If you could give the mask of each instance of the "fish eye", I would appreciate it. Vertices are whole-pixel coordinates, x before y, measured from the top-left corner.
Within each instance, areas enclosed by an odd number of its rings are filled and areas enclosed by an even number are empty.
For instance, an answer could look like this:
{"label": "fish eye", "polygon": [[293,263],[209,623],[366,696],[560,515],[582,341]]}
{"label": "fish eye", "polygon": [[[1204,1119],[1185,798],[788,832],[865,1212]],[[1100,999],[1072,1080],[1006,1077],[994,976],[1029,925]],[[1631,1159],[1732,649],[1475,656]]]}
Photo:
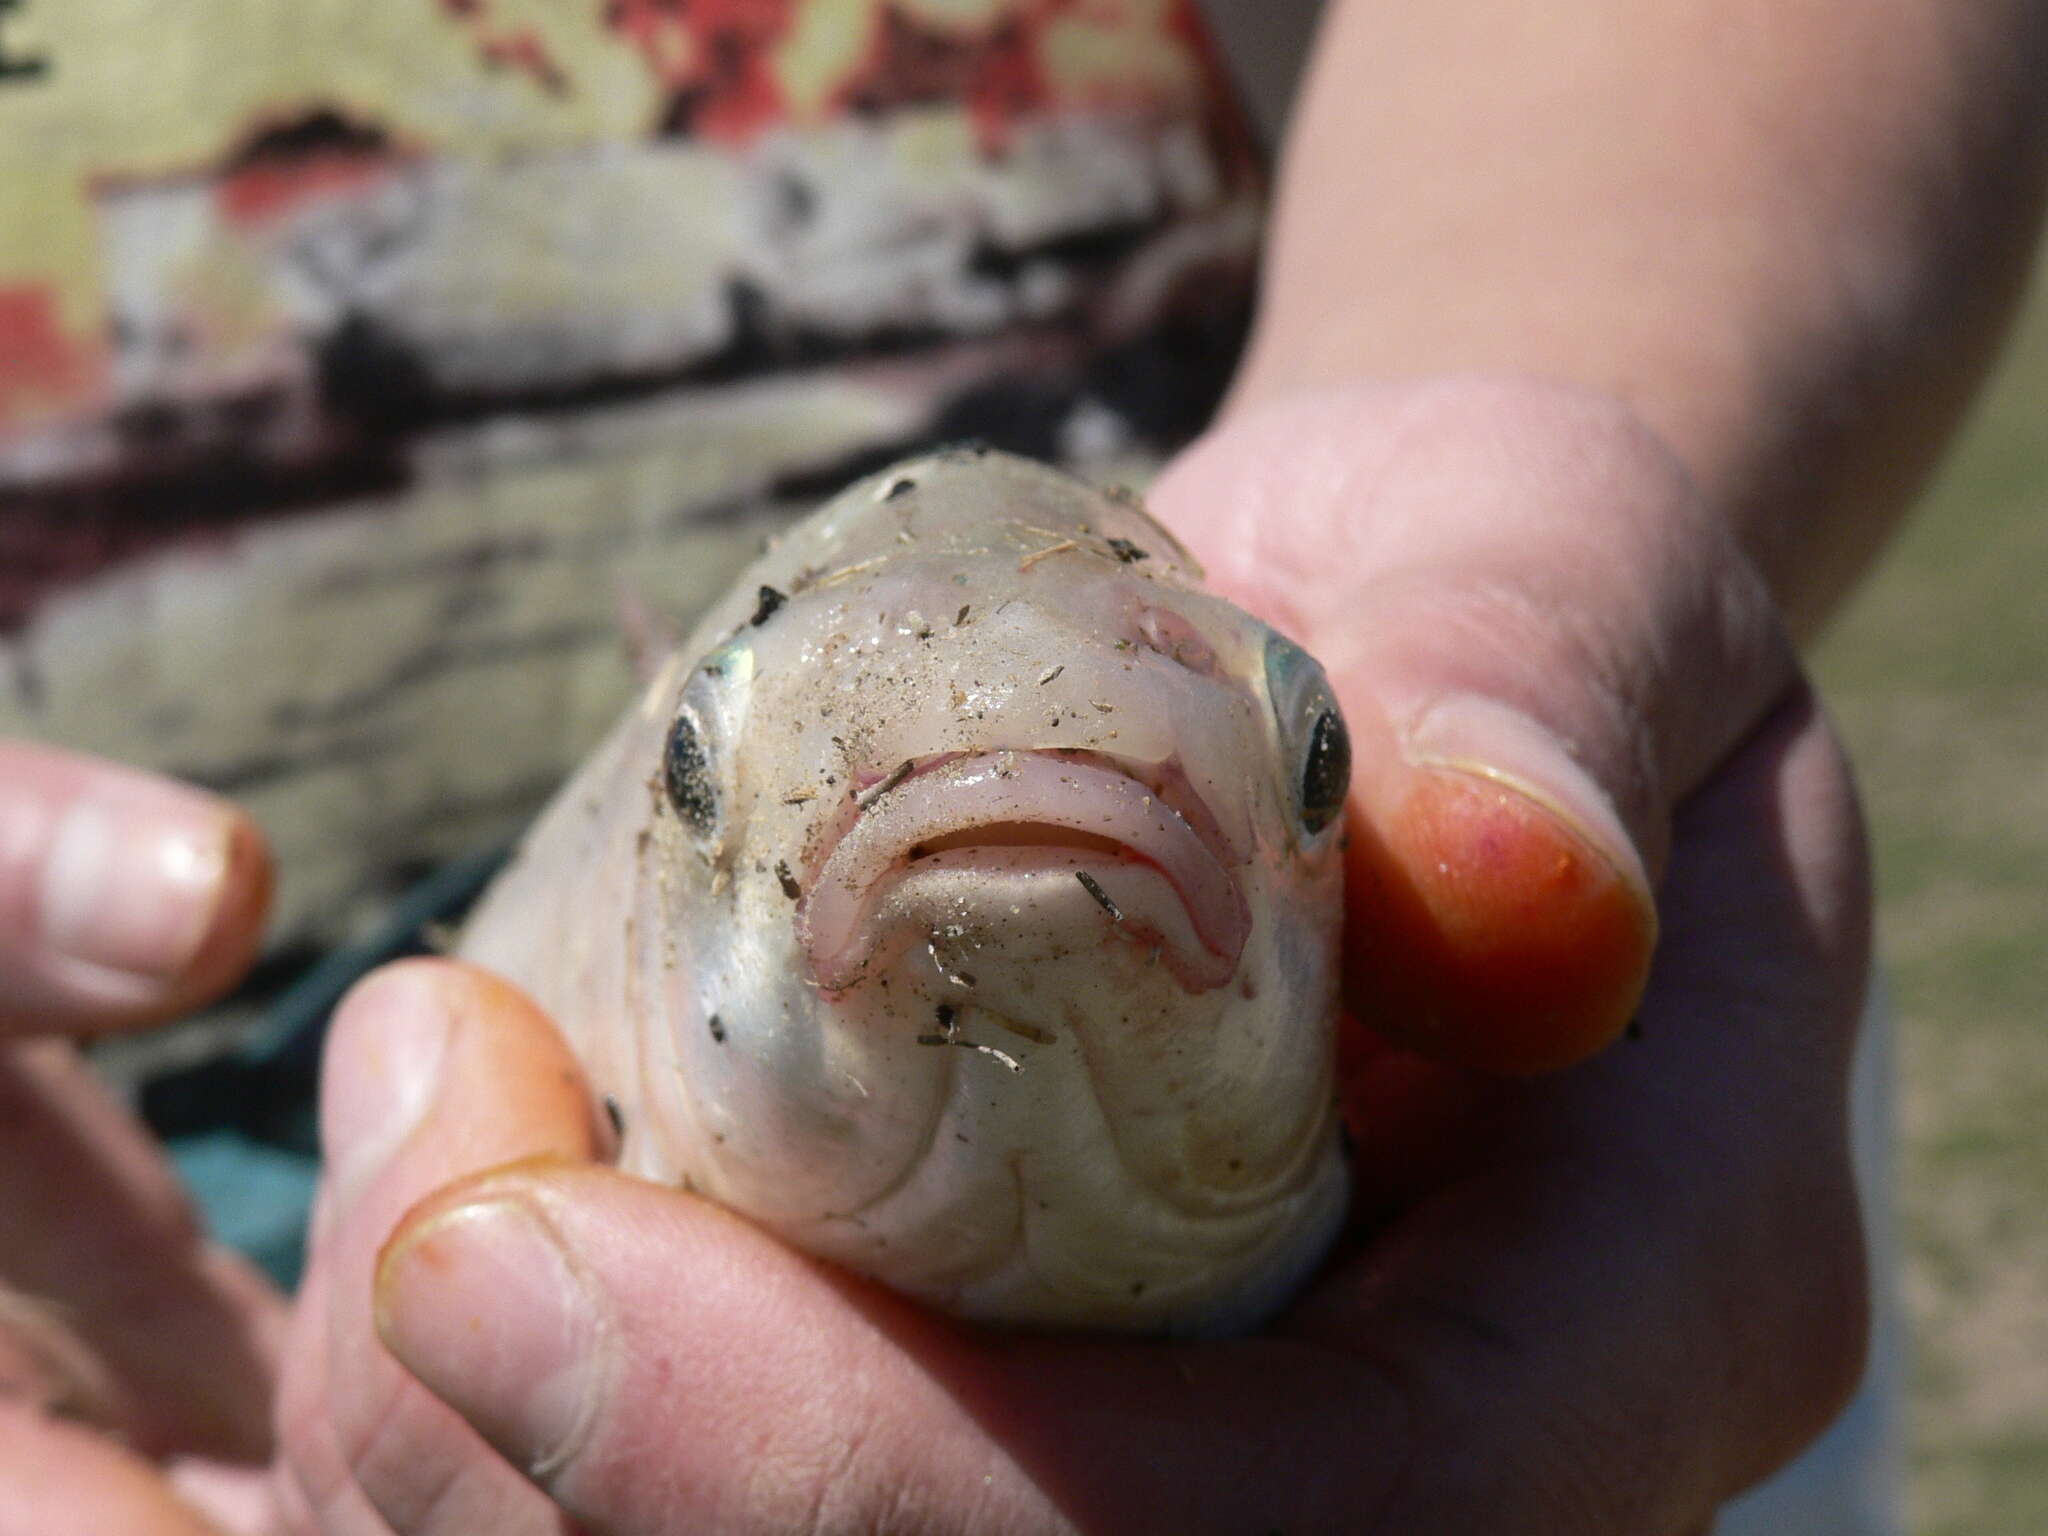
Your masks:
{"label": "fish eye", "polygon": [[718,806],[709,757],[699,724],[687,707],[679,713],[671,726],[664,753],[662,781],[669,802],[683,822],[701,836],[707,836],[715,829]]}
{"label": "fish eye", "polygon": [[738,789],[732,781],[733,744],[741,737],[755,674],[755,657],[750,643],[736,639],[706,655],[687,677],[676,701],[662,749],[658,780],[661,792],[688,832],[701,839],[713,839],[727,817],[727,801]]}
{"label": "fish eye", "polygon": [[1319,832],[1341,813],[1348,791],[1351,766],[1351,752],[1348,733],[1340,714],[1333,708],[1320,712],[1311,731],[1300,786],[1301,814],[1304,825],[1312,832]]}
{"label": "fish eye", "polygon": [[1319,834],[1340,818],[1349,788],[1352,755],[1348,732],[1334,694],[1320,665],[1297,645],[1276,634],[1268,642],[1265,659],[1266,682],[1298,819],[1308,835]]}

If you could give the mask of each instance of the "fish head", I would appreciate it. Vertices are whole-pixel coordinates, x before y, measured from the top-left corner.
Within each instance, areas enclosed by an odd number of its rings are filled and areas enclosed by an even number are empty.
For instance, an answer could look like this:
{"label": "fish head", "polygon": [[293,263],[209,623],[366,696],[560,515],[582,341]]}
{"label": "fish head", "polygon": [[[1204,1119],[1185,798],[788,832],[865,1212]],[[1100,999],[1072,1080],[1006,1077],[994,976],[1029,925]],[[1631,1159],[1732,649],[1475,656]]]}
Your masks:
{"label": "fish head", "polygon": [[967,450],[912,461],[859,484],[783,541],[705,627],[702,660],[649,695],[663,732],[642,859],[642,974],[668,1073],[667,1152],[652,1159],[813,1249],[960,1309],[1015,1319],[1209,1330],[1270,1306],[1321,1249],[1343,1205],[1333,1084],[1342,821],[1350,754],[1341,713],[1318,664],[1283,635],[1200,587],[1196,563],[1136,503],[1024,460]]}

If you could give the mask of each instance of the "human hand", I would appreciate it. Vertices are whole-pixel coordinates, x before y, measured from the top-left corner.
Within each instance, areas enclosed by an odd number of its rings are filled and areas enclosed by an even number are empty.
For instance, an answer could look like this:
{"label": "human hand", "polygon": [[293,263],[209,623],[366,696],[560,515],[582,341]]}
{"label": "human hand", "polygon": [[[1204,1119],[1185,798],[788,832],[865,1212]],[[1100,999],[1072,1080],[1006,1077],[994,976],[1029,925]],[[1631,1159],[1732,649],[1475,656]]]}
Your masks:
{"label": "human hand", "polygon": [[269,886],[269,858],[255,825],[223,801],[131,770],[38,746],[0,742],[0,1233],[0,1532],[97,1531],[154,1536],[261,1528],[273,1351],[283,1304],[252,1269],[204,1240],[187,1199],[155,1144],[80,1059],[72,1041],[167,1020],[210,999],[241,975],[259,942]]}
{"label": "human hand", "polygon": [[[796,1254],[712,1205],[598,1167],[602,1133],[574,1064],[548,1024],[510,990],[466,968],[415,962],[366,983],[336,1020],[322,1096],[330,1175],[281,1403],[286,1506],[305,1529],[440,1536],[471,1532],[851,1529],[1018,1531],[1070,1529],[1684,1532],[1805,1444],[1846,1396],[1862,1356],[1862,1276],[1844,1122],[1846,1073],[1865,964],[1867,902],[1852,792],[1755,577],[1654,445],[1613,408],[1531,387],[1465,384],[1331,394],[1240,419],[1195,449],[1160,485],[1153,504],[1209,561],[1214,584],[1277,621],[1326,663],[1358,742],[1349,951],[1353,1008],[1413,1029],[1410,1005],[1434,1008],[1433,1048],[1500,1047],[1502,1013],[1533,997],[1619,1021],[1650,931],[1639,897],[1659,874],[1662,936],[1635,1040],[1555,1077],[1489,1077],[1389,1049],[1363,1064],[1353,1098],[1373,1109],[1356,1164],[1373,1217],[1294,1308],[1256,1339],[1174,1344],[994,1334],[935,1317]],[[1529,910],[1508,870],[1574,869],[1577,898]]]}

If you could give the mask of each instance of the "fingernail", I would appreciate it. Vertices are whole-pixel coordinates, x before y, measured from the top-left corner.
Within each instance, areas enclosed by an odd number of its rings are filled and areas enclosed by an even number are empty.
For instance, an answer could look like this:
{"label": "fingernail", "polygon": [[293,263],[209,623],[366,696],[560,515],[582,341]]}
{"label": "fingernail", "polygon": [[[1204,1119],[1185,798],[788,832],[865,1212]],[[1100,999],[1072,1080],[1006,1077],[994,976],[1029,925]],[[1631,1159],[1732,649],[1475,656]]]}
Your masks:
{"label": "fingernail", "polygon": [[83,796],[66,807],[51,835],[38,893],[39,929],[45,944],[72,963],[123,978],[158,983],[178,980],[191,967],[218,921],[230,871],[253,831],[233,810],[213,797],[177,786],[136,778]]}
{"label": "fingernail", "polygon": [[385,1345],[421,1382],[469,1421],[502,1455],[538,1479],[560,1469],[580,1448],[595,1413],[606,1361],[603,1305],[567,1253],[549,1219],[526,1199],[490,1196],[432,1214],[403,1229],[380,1258],[375,1295],[376,1323]]}
{"label": "fingernail", "polygon": [[1405,735],[1405,753],[1416,766],[1452,769],[1494,781],[1543,807],[1614,867],[1616,872],[1648,900],[1649,880],[1640,852],[1609,796],[1550,731],[1525,714],[1495,700],[1474,696],[1454,696],[1430,706]]}
{"label": "fingernail", "polygon": [[452,996],[439,970],[430,963],[403,963],[375,972],[352,989],[337,1008],[322,1068],[320,1100],[321,1138],[336,1205],[345,1209],[421,1123],[439,1094],[440,1080],[455,1022]]}

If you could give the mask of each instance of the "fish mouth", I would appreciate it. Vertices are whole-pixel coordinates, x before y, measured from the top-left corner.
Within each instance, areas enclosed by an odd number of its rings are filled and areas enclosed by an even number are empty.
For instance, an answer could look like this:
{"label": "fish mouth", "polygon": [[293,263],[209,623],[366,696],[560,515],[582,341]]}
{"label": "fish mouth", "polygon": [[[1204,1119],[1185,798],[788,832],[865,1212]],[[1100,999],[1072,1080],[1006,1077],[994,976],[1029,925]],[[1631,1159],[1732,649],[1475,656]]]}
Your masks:
{"label": "fish mouth", "polygon": [[[942,923],[936,914],[966,914],[987,906],[993,889],[1018,896],[1056,886],[1068,911],[1097,926],[1104,942],[1124,940],[1164,959],[1184,986],[1196,991],[1217,987],[1234,975],[1251,927],[1249,909],[1233,868],[1244,861],[1176,766],[1138,764],[1090,751],[999,750],[912,760],[873,780],[850,799],[850,814],[824,848],[797,913],[798,937],[817,985],[832,991],[859,981],[887,931],[910,923],[932,928],[933,962],[946,974],[937,946],[941,932],[959,937],[963,923]],[[999,928],[984,941],[1001,942]]]}

